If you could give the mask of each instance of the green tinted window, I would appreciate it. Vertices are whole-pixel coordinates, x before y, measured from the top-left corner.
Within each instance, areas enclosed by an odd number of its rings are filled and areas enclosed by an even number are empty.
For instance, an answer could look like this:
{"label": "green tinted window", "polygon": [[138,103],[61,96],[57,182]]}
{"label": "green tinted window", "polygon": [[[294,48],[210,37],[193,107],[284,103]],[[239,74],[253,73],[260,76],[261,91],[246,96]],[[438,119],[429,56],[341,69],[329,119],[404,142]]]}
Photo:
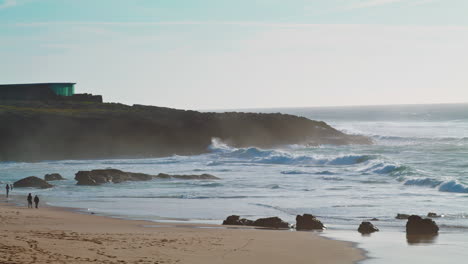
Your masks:
{"label": "green tinted window", "polygon": [[52,85],[51,89],[58,95],[65,96],[72,96],[74,93],[74,85],[72,84],[68,84],[70,85]]}

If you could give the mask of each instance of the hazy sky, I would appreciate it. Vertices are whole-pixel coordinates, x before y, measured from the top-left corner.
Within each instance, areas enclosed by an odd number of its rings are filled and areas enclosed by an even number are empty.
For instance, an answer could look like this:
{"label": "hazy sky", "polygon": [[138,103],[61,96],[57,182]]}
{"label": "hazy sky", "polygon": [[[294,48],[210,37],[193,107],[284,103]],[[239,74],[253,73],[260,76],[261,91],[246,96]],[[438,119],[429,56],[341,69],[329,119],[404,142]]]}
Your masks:
{"label": "hazy sky", "polygon": [[196,109],[381,104],[468,102],[468,0],[196,0],[0,0],[0,83],[49,82],[77,82],[76,91],[103,95],[106,101]]}

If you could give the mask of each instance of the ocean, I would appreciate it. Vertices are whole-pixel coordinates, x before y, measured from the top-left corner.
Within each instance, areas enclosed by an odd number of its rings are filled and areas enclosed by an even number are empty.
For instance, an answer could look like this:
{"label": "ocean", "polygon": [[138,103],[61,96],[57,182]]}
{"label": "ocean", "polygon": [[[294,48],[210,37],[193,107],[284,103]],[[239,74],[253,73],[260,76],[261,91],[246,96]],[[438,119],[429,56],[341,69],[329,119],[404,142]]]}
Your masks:
{"label": "ocean", "polygon": [[[228,216],[233,214],[252,219],[263,217],[277,216],[294,224],[296,214],[310,213],[316,216],[331,230],[344,230],[346,234],[356,229],[360,222],[374,218],[380,219],[374,222],[383,232],[404,233],[405,220],[394,219],[397,213],[426,215],[430,211],[444,216],[435,219],[441,230],[440,238],[445,234],[452,238],[461,233],[468,238],[468,104],[444,104],[440,105],[412,105],[263,109],[249,109],[241,111],[288,113],[326,122],[337,129],[347,133],[367,135],[373,139],[374,145],[324,146],[288,145],[273,149],[247,148],[236,148],[214,138],[206,154],[191,156],[175,156],[160,158],[92,160],[63,160],[32,163],[12,162],[0,163],[0,180],[2,184],[10,183],[28,176],[42,177],[48,173],[59,173],[68,180],[55,182],[56,187],[46,190],[14,189],[12,194],[26,195],[29,191],[37,194],[51,205],[79,208],[83,211],[123,218],[176,222],[212,223],[219,224]],[[208,173],[217,176],[222,180],[190,180],[162,179],[145,182],[130,182],[97,186],[76,186],[73,178],[77,171],[103,168],[114,168],[126,171],[147,173],[192,174]],[[362,238],[351,235],[342,236],[331,233],[331,237],[363,243]],[[454,244],[456,254],[465,254],[462,245],[467,246],[466,239]],[[426,244],[441,245],[435,241],[430,241]],[[404,239],[403,248],[410,243]],[[376,250],[375,256],[384,254]],[[377,256],[373,263],[380,263]]]}

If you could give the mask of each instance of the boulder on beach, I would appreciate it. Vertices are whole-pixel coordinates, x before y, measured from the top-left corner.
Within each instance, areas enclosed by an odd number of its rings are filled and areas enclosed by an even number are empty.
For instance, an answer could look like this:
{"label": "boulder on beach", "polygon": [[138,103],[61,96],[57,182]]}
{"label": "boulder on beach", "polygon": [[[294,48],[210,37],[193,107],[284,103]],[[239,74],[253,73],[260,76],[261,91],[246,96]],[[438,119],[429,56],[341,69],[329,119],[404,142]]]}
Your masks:
{"label": "boulder on beach", "polygon": [[296,218],[296,230],[321,230],[325,228],[325,227],[321,221],[320,221],[314,216],[310,214],[305,214],[303,215],[297,215]]}
{"label": "boulder on beach", "polygon": [[289,228],[289,224],[281,219],[277,217],[261,218],[254,221],[247,219],[243,218],[239,218],[241,217],[237,215],[232,215],[225,218],[227,219],[223,221],[223,225],[231,225],[252,226],[260,227],[275,228]]}
{"label": "boulder on beach", "polygon": [[398,219],[408,219],[410,215],[406,214],[401,214],[399,212],[395,218]]}
{"label": "boulder on beach", "polygon": [[437,225],[433,220],[428,218],[424,219],[419,216],[415,215],[411,215],[408,219],[408,221],[406,225],[406,230],[407,234],[437,234],[439,229]]}
{"label": "boulder on beach", "polygon": [[241,220],[240,216],[236,215],[232,215],[225,218],[227,219],[223,221],[223,225],[235,225],[248,226],[252,226],[254,222],[254,221],[243,218]]}
{"label": "boulder on beach", "polygon": [[98,170],[84,171],[80,171],[75,174],[75,180],[77,180],[77,185],[89,185],[93,186],[102,184],[107,183],[119,183],[127,181],[146,181],[154,179],[168,179],[173,178],[178,179],[193,180],[197,180],[220,179],[215,176],[209,174],[195,175],[172,175],[161,173],[157,175],[152,175],[141,173],[126,172],[116,169],[96,169]]}
{"label": "boulder on beach", "polygon": [[54,187],[50,184],[44,180],[39,178],[35,176],[30,176],[25,178],[24,178],[13,183],[14,188],[30,187],[37,188],[42,188],[42,189]]}
{"label": "boulder on beach", "polygon": [[277,217],[270,217],[268,218],[262,218],[258,219],[253,222],[253,226],[261,227],[276,228],[274,229],[283,228],[289,228],[289,224],[281,219]]}
{"label": "boulder on beach", "polygon": [[64,179],[66,178],[63,178],[60,174],[56,173],[50,173],[52,174],[47,174],[44,176],[44,180],[47,181],[66,180]]}
{"label": "boulder on beach", "polygon": [[361,223],[358,229],[358,233],[359,232],[362,234],[368,234],[379,231],[380,230],[376,227],[370,222],[365,221]]}

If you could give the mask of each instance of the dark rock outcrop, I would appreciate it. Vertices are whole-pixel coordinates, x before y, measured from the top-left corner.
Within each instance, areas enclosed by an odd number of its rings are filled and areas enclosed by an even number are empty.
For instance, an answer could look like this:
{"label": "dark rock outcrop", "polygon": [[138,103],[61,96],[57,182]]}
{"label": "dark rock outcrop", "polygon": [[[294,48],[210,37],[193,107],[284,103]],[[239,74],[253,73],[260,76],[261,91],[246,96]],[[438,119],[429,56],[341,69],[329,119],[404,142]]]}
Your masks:
{"label": "dark rock outcrop", "polygon": [[430,212],[426,215],[428,216],[426,217],[435,218],[443,217],[443,215],[438,215],[437,213]]}
{"label": "dark rock outcrop", "polygon": [[359,227],[358,230],[361,234],[368,234],[379,231],[380,230],[376,227],[370,222],[362,222]]}
{"label": "dark rock outcrop", "polygon": [[50,184],[44,180],[34,176],[29,176],[31,177],[24,178],[13,183],[14,188],[30,187],[37,188],[42,188],[42,189],[54,187]]}
{"label": "dark rock outcrop", "polygon": [[155,176],[150,175],[141,173],[137,173],[125,172],[120,170],[114,169],[97,169],[99,170],[85,171],[80,171],[75,174],[75,180],[77,180],[77,185],[98,185],[106,183],[119,183],[127,181],[145,181],[153,179]]}
{"label": "dark rock outcrop", "polygon": [[276,113],[245,113],[237,112],[221,113],[188,111],[159,107],[136,105],[131,106],[113,103],[86,103],[67,101],[38,102],[34,101],[0,101],[0,123],[9,125],[0,126],[0,161],[27,161],[69,159],[124,158],[137,158],[179,155],[190,155],[206,153],[213,138],[217,138],[235,147],[248,147],[252,146],[267,148],[290,144],[308,144],[312,145],[331,144],[339,145],[348,144],[372,144],[371,139],[362,136],[348,135],[333,128],[326,123],[292,115]]}
{"label": "dark rock outcrop", "polygon": [[299,215],[296,216],[296,230],[317,230],[317,229],[321,230],[325,228],[325,227],[321,221],[320,221],[314,216],[310,214],[304,214],[303,216]]}
{"label": "dark rock outcrop", "polygon": [[64,179],[66,178],[63,178],[60,174],[56,173],[51,173],[53,174],[47,174],[44,176],[44,180],[47,181],[66,180]]}
{"label": "dark rock outcrop", "polygon": [[398,219],[408,219],[410,215],[406,214],[401,214],[399,212],[395,218]]}
{"label": "dark rock outcrop", "polygon": [[252,226],[254,222],[254,221],[243,218],[241,220],[240,216],[234,215],[232,215],[228,217],[223,221],[223,225],[235,225],[248,226]]}
{"label": "dark rock outcrop", "polygon": [[437,225],[432,219],[428,219],[428,218],[424,219],[419,216],[415,215],[411,215],[408,219],[408,221],[406,225],[406,230],[407,234],[437,234],[439,229]]}
{"label": "dark rock outcrop", "polygon": [[289,224],[281,219],[277,217],[261,218],[254,221],[243,218],[242,219],[238,216],[236,215],[232,215],[228,217],[223,221],[223,225],[235,225],[248,226],[263,227],[279,229],[282,228],[289,228]]}
{"label": "dark rock outcrop", "polygon": [[276,228],[274,229],[285,228],[289,228],[289,224],[281,219],[277,217],[270,217],[268,218],[261,218],[254,221],[252,225],[254,226],[261,227]]}
{"label": "dark rock outcrop", "polygon": [[154,179],[168,179],[172,178],[190,180],[197,180],[216,179],[220,179],[217,177],[209,174],[195,175],[172,175],[161,173],[157,175],[152,175],[141,173],[126,172],[116,169],[96,169],[98,170],[84,171],[80,171],[75,174],[75,180],[77,180],[77,185],[98,185],[106,183],[119,183],[127,181],[146,181]]}

